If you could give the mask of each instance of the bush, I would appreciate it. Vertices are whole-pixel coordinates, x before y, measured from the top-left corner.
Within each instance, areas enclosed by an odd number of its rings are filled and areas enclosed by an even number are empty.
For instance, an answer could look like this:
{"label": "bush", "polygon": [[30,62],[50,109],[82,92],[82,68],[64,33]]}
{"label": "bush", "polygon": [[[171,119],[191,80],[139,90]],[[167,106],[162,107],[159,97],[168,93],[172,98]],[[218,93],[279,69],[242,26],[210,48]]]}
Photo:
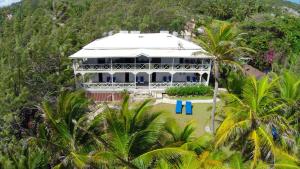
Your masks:
{"label": "bush", "polygon": [[194,85],[196,86],[191,86],[175,87],[171,87],[166,90],[166,93],[170,96],[186,96],[190,95],[203,96],[211,96],[213,93],[213,91],[211,87],[210,86],[200,85]]}

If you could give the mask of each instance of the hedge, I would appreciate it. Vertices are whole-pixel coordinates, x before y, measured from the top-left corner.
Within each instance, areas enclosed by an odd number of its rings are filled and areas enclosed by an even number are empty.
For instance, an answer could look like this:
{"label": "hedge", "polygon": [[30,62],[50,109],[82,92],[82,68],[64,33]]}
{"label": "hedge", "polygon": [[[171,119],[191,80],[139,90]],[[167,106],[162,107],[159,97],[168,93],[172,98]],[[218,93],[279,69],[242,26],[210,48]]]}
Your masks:
{"label": "hedge", "polygon": [[211,96],[213,93],[213,91],[211,87],[210,86],[200,85],[193,85],[195,86],[190,86],[174,87],[170,87],[166,89],[166,93],[170,96],[187,96],[191,95],[198,96]]}

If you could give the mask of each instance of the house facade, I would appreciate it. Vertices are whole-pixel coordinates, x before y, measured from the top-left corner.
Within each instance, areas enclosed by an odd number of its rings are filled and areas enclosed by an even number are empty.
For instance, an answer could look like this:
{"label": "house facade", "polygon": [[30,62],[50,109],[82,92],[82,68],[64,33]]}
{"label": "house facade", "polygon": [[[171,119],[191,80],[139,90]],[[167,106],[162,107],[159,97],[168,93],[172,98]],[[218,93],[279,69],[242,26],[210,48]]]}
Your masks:
{"label": "house facade", "polygon": [[182,86],[202,84],[208,85],[210,74],[212,61],[212,57],[205,54],[205,51],[199,46],[191,42],[170,34],[164,31],[159,33],[141,33],[137,31],[128,32],[124,31],[119,33],[96,40],[87,45],[70,57],[73,61],[73,67],[75,76],[79,86],[84,88],[87,92],[119,92],[125,90],[132,92],[151,92],[153,91],[162,92],[167,88],[173,86]]}

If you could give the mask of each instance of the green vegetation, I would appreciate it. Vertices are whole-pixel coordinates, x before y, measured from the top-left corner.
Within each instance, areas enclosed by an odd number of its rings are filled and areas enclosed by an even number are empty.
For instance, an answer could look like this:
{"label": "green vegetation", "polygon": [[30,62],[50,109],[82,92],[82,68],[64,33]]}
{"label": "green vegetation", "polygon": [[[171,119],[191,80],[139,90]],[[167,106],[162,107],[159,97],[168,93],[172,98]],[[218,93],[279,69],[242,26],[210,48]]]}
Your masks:
{"label": "green vegetation", "polygon": [[[180,114],[175,114],[175,105],[173,104],[160,104],[156,105],[152,108],[154,112],[159,111],[163,113],[162,115],[164,116],[171,121],[177,121],[175,122],[179,124],[179,126],[183,128],[186,124],[190,124],[191,123],[195,127],[195,131],[193,134],[196,136],[200,136],[205,133],[205,127],[209,125],[211,106],[212,108],[211,104],[205,103],[196,103],[198,104],[193,104],[193,114],[191,115],[186,115],[185,112],[185,107],[183,107],[182,112],[184,113]],[[219,102],[218,104],[219,111],[222,105]]]}
{"label": "green vegetation", "polygon": [[212,96],[168,96],[169,98],[179,100],[177,99],[182,100],[205,100],[212,99]]}
{"label": "green vegetation", "polygon": [[166,93],[170,96],[211,96],[212,94],[212,90],[210,86],[200,85],[195,85],[191,86],[186,86],[174,87],[170,87],[166,89]]}
{"label": "green vegetation", "polygon": [[[48,168],[208,168],[249,168],[253,169],[266,168],[286,169],[299,168],[300,126],[300,89],[299,85],[300,69],[300,18],[295,13],[300,12],[300,6],[280,0],[168,0],[164,1],[150,0],[145,1],[139,0],[126,1],[110,0],[22,0],[21,3],[0,9],[0,157],[0,169],[19,168],[33,169]],[[94,104],[86,99],[83,91],[75,91],[73,72],[69,56],[91,41],[107,35],[108,31],[131,30],[139,30],[143,32],[157,32],[161,30],[183,31],[187,21],[195,20],[196,28],[200,27],[205,28],[203,34],[194,29],[194,41],[199,43],[208,52],[216,57],[214,64],[212,81],[217,89],[218,85],[228,89],[228,93],[219,95],[223,103],[218,107],[207,104],[194,104],[192,116],[174,114],[175,105],[163,104],[152,106],[150,101],[132,104],[128,97],[116,108],[101,107],[105,111],[95,115]],[[245,76],[238,68],[242,61],[237,58],[250,58],[249,64],[263,71],[270,72],[268,76],[259,80]],[[216,135],[204,133],[203,129],[210,118],[216,125]],[[213,106],[213,115],[209,116],[210,106]],[[254,49],[256,53],[250,52],[249,48]],[[218,95],[215,89],[215,100]]]}

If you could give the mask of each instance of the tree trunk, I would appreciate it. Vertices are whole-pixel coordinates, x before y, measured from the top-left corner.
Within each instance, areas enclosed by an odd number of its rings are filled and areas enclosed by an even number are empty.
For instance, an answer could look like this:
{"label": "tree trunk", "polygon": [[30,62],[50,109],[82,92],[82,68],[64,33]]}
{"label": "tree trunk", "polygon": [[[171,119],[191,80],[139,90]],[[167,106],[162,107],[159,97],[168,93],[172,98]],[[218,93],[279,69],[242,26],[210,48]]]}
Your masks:
{"label": "tree trunk", "polygon": [[215,132],[215,117],[216,107],[217,101],[218,87],[218,83],[219,73],[218,66],[219,66],[217,62],[218,61],[214,61],[214,76],[215,80],[214,89],[213,102],[213,106],[211,114],[211,129],[214,134]]}

